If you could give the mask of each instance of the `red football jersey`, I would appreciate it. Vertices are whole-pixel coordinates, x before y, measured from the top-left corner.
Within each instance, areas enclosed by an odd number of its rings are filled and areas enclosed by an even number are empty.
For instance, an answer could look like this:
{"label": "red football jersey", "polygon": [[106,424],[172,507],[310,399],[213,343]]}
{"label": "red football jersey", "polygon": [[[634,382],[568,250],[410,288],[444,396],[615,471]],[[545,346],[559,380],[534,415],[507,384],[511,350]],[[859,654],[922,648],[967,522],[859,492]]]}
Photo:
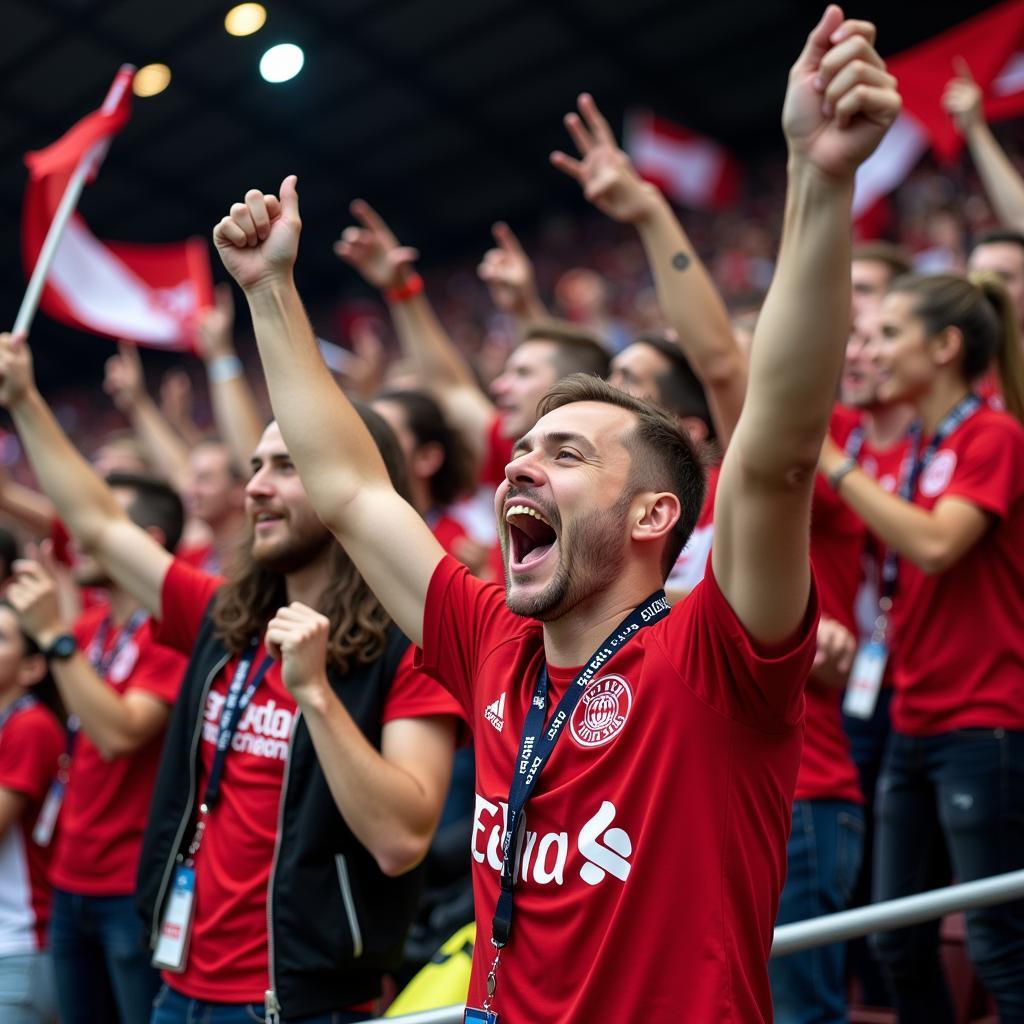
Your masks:
{"label": "red football jersey", "polygon": [[[185,972],[164,974],[164,980],[174,989],[194,999],[227,1002],[262,1002],[269,983],[267,901],[285,766],[297,705],[282,681],[280,663],[275,660],[240,720],[224,766],[219,799],[210,817],[196,861],[194,920]],[[164,581],[159,639],[183,652],[193,649],[205,608],[222,582],[176,559]],[[396,673],[384,708],[382,721],[460,713],[449,695],[414,667],[411,647]],[[203,793],[213,760],[221,714],[227,691],[240,659],[233,656],[217,676],[206,698],[197,791]],[[262,642],[254,660],[258,666],[267,652]]]}
{"label": "red football jersey", "polygon": [[[77,732],[67,787],[60,813],[52,867],[52,880],[55,887],[80,895],[121,896],[133,894],[140,850],[163,741],[163,732],[131,754],[110,760],[104,758],[83,729]],[[147,619],[110,665],[104,681],[120,695],[131,689],[145,690],[169,706],[176,700],[186,661],[180,654],[160,645],[154,640],[152,621]],[[82,612],[74,630],[80,647],[87,651],[109,610],[99,607]],[[103,653],[113,650],[119,644],[121,629],[110,629]]]}
{"label": "red football jersey", "polygon": [[891,635],[895,694],[892,708],[893,726],[904,734],[926,736],[966,727],[1024,729],[1024,542],[1024,428],[1009,415],[983,406],[942,443],[929,465],[921,474],[912,503],[929,510],[945,497],[957,497],[988,513],[993,523],[979,541],[946,572],[929,576],[905,559],[901,559]]}
{"label": "red football jersey", "polygon": [[23,795],[28,800],[25,812],[0,837],[0,956],[15,956],[34,952],[45,947],[45,937],[50,907],[50,888],[48,874],[51,848],[38,846],[32,839],[32,831],[42,803],[56,776],[59,759],[65,748],[64,730],[50,711],[39,703],[15,710],[0,730],[0,787]]}
{"label": "red football jersey", "polygon": [[[526,808],[526,834],[518,871],[512,940],[503,954],[494,1007],[503,1023],[600,1021],[768,1021],[772,1012],[766,965],[785,868],[791,799],[800,755],[804,683],[815,651],[816,597],[798,634],[775,650],[760,650],[748,636],[709,573],[686,600],[616,653],[587,688],[596,698],[578,704]],[[500,851],[508,796],[522,728],[544,654],[541,623],[510,614],[501,588],[478,580],[449,556],[439,564],[428,590],[421,663],[459,699],[475,733],[477,798],[471,850],[476,914],[482,930],[475,948],[469,1004],[481,1005],[490,958],[489,928],[499,887]],[[578,669],[551,667],[551,702],[556,704]]]}

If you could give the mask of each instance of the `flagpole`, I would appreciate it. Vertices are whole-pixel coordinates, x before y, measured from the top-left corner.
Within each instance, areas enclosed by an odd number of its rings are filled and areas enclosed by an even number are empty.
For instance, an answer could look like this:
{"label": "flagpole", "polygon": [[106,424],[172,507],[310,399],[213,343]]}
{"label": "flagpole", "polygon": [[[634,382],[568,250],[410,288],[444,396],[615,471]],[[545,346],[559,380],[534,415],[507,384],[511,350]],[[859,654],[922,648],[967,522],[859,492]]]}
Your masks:
{"label": "flagpole", "polygon": [[[44,285],[67,223],[76,208],[88,176],[103,158],[110,140],[102,140],[82,157],[71,176],[52,220],[25,293],[14,324],[13,333],[28,333],[40,301]],[[136,68],[130,64],[123,64],[119,70],[101,107],[102,112],[109,113],[116,108],[129,84]]]}

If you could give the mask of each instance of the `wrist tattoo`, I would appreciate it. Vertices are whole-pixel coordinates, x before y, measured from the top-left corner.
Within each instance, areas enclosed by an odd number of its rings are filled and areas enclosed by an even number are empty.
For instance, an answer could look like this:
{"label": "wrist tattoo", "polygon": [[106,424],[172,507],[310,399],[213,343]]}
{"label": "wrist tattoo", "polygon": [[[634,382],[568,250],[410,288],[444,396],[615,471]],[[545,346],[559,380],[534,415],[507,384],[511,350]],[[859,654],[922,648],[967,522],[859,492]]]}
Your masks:
{"label": "wrist tattoo", "polygon": [[684,271],[689,267],[691,260],[689,256],[684,252],[681,251],[674,254],[671,261],[672,267],[678,271]]}

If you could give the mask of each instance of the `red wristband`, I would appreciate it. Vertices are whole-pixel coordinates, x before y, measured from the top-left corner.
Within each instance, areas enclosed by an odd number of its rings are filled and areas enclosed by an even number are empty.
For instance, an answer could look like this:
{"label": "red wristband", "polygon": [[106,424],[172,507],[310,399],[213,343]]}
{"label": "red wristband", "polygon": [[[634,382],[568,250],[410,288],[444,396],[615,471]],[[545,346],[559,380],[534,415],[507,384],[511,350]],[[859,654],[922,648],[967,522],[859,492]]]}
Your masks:
{"label": "red wristband", "polygon": [[421,294],[424,289],[424,283],[422,277],[417,273],[413,273],[408,276],[403,284],[397,287],[386,289],[384,293],[385,297],[388,302],[398,303],[407,301]]}

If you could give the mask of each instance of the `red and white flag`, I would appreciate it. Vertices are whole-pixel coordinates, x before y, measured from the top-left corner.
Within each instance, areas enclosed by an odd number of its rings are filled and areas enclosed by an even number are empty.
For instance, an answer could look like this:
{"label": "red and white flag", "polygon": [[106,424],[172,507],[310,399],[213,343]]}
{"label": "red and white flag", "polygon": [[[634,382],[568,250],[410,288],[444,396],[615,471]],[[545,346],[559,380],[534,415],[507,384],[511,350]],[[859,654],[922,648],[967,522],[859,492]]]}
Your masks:
{"label": "red and white flag", "polygon": [[721,209],[734,203],[738,195],[741,172],[739,162],[722,146],[713,140],[645,111],[629,113],[626,120],[625,148],[641,176],[656,185],[671,199],[678,204],[697,209]]}
{"label": "red and white flag", "polygon": [[941,161],[955,160],[965,145],[951,118],[942,107],[941,99],[947,82],[954,76],[953,59],[963,56],[983,93],[985,115],[991,122],[1024,115],[1024,4],[1019,0],[1008,0],[887,60],[888,70],[897,78],[904,108],[878,149],[858,171],[853,209],[855,218],[863,218],[873,206],[905,179],[929,146]]}
{"label": "red and white flag", "polygon": [[[193,348],[194,324],[199,311],[213,304],[212,280],[206,241],[196,238],[169,244],[130,244],[97,240],[77,212],[69,219],[46,279],[40,306],[53,318],[86,331],[156,347],[181,350]],[[22,253],[27,275],[31,273],[69,180],[83,158],[91,158],[90,180],[94,179],[107,146],[127,122],[130,113],[130,70],[121,70],[129,79],[121,85],[118,102],[87,115],[50,146],[25,156],[29,174],[22,220]]]}

